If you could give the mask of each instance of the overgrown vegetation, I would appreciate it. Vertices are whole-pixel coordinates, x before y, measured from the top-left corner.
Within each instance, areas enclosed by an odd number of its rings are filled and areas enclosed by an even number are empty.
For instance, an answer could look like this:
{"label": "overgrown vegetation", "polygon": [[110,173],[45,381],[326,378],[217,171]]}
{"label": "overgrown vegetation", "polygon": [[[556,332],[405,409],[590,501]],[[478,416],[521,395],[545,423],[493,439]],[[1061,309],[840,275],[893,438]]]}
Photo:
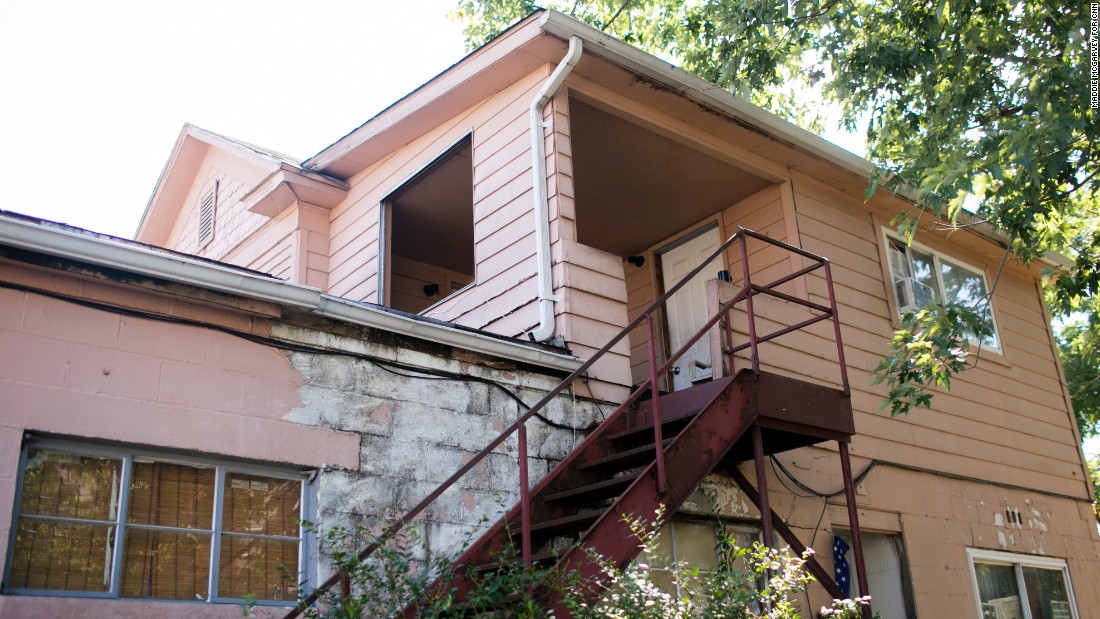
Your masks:
{"label": "overgrown vegetation", "polygon": [[[363,617],[397,617],[411,607],[419,618],[436,618],[462,616],[525,619],[546,619],[553,616],[540,601],[549,591],[560,594],[571,615],[577,619],[791,619],[811,618],[816,614],[799,606],[798,599],[813,580],[803,569],[811,550],[803,558],[755,543],[752,548],[738,548],[721,526],[714,542],[720,568],[706,574],[684,563],[674,563],[660,571],[671,574],[674,590],[663,589],[655,583],[655,572],[644,560],[664,556],[657,540],[663,514],[660,509],[653,523],[639,518],[625,518],[639,545],[640,560],[621,570],[594,553],[590,558],[601,566],[602,580],[582,580],[574,574],[523,566],[512,551],[504,552],[495,571],[459,570],[452,559],[438,557],[425,564],[417,528],[385,541],[371,558],[361,562],[354,549],[363,544],[366,531],[334,528],[321,534],[322,546],[336,569],[348,573],[351,586],[347,596],[337,588],[325,593],[318,602],[304,609],[303,616],[312,619],[359,619]],[[870,597],[853,600],[835,600],[831,606],[819,609],[820,616],[841,619],[858,619]],[[472,580],[472,592],[460,602],[451,588],[432,586],[438,576],[446,583],[460,574]],[[256,606],[249,604],[241,609],[246,616],[252,614]]]}
{"label": "overgrown vegetation", "polygon": [[881,407],[890,406],[891,415],[907,414],[915,407],[930,408],[932,397],[929,387],[937,385],[949,391],[951,375],[959,373],[969,367],[971,337],[976,339],[991,335],[991,330],[979,313],[966,311],[956,305],[933,303],[919,310],[904,313],[891,341],[891,353],[874,369],[872,384],[886,382],[889,392]]}

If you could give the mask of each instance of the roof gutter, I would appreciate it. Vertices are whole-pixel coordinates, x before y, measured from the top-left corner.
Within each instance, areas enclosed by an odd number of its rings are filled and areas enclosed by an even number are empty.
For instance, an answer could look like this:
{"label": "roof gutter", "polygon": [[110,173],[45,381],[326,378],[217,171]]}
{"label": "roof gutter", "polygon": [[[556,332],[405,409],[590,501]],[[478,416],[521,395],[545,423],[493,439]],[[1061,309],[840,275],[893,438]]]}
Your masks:
{"label": "roof gutter", "polygon": [[582,38],[570,35],[568,51],[532,102],[529,113],[529,125],[532,159],[532,176],[534,191],[534,206],[538,296],[539,304],[539,326],[527,334],[532,341],[540,342],[550,339],[554,333],[554,303],[560,299],[554,295],[553,290],[550,230],[544,129],[553,125],[544,121],[544,109],[583,54]]}
{"label": "roof gutter", "polygon": [[577,357],[538,349],[532,346],[432,322],[418,320],[322,293],[317,289],[213,263],[158,251],[125,241],[92,233],[54,227],[47,223],[25,220],[0,214],[0,245],[13,247],[225,293],[269,302],[309,312],[324,317],[387,331],[418,339],[456,347],[559,371],[572,372],[582,363]]}
{"label": "roof gutter", "polygon": [[[618,40],[598,30],[553,10],[546,10],[540,18],[539,26],[545,32],[561,39],[582,38],[588,45],[588,51],[628,70],[667,85],[680,94],[737,119],[761,132],[820,158],[844,170],[866,179],[875,169],[871,162],[842,148],[771,113],[736,97],[724,89],[669,63]],[[1011,241],[1010,237],[964,212],[959,217],[973,232],[1002,247],[1008,247]],[[1073,266],[1073,262],[1056,252],[1047,252],[1041,259],[1047,265],[1061,267]],[[924,208],[913,192],[903,187],[899,194],[919,207]]]}

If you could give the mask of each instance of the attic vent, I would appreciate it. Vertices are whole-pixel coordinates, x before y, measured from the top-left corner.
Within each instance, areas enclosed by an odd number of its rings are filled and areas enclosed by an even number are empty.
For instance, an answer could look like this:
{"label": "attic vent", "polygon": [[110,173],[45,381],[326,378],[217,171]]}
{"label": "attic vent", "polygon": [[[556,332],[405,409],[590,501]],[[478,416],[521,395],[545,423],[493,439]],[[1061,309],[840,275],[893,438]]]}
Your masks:
{"label": "attic vent", "polygon": [[214,230],[214,215],[216,199],[216,194],[217,184],[215,188],[203,196],[200,204],[199,213],[199,247],[205,246],[212,239]]}

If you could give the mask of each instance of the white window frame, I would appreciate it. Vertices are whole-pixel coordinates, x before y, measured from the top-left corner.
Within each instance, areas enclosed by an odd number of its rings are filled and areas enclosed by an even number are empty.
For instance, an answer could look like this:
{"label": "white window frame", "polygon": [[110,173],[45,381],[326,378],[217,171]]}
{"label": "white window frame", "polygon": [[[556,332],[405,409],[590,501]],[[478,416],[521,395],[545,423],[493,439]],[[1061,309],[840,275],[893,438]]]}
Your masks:
{"label": "white window frame", "polygon": [[[883,227],[885,266],[887,282],[898,316],[908,311],[919,309],[915,302],[913,287],[914,282],[912,277],[908,278],[909,302],[903,306],[902,299],[897,298],[893,270],[890,260],[891,244],[900,243],[905,247],[905,254],[911,269],[913,262],[911,249],[915,248],[922,253],[930,255],[933,260],[935,282],[939,290],[931,291],[940,303],[947,302],[942,298],[947,288],[943,280],[941,263],[945,262],[955,268],[980,277],[987,294],[991,290],[984,270],[947,255],[942,252],[916,242],[909,243],[904,238]],[[999,332],[993,307],[992,298],[987,302],[993,335],[994,343],[986,343],[970,338],[970,342],[1000,354],[1002,350]]]}
{"label": "white window frame", "polygon": [[[244,598],[221,597],[216,594],[219,576],[222,527],[222,506],[227,473],[237,473],[301,482],[301,493],[299,519],[304,523],[312,509],[311,493],[307,491],[312,471],[298,471],[152,450],[117,447],[63,440],[32,438],[25,441],[21,451],[3,582],[3,595],[15,595],[109,599],[138,599],[150,603],[246,603]],[[59,517],[35,517],[34,520],[104,524],[114,528],[109,592],[14,588],[9,586],[15,548],[15,538],[20,519],[22,489],[28,453],[31,448],[53,451],[76,455],[112,458],[122,461],[119,489],[129,488],[132,466],[135,460],[214,468],[216,472],[213,508],[212,529],[200,531],[211,536],[208,595],[204,600],[164,598],[131,598],[120,595],[123,548],[125,541],[129,492],[120,492],[115,521],[97,521]],[[296,587],[302,582],[310,567],[308,552],[313,546],[310,532],[300,524],[297,538],[272,535],[263,537],[288,541],[296,539],[299,545]],[[255,600],[255,605],[288,607],[297,604],[296,600]],[[140,524],[134,528],[193,532],[197,530],[155,525]]]}
{"label": "white window frame", "polygon": [[1080,619],[1067,563],[1064,559],[1020,554],[1007,552],[968,548],[967,554],[978,618],[983,617],[981,596],[977,581],[976,563],[994,564],[1013,567],[1020,599],[1020,606],[1023,619],[1032,619],[1022,568],[1031,567],[1061,571],[1070,605],[1072,619]]}

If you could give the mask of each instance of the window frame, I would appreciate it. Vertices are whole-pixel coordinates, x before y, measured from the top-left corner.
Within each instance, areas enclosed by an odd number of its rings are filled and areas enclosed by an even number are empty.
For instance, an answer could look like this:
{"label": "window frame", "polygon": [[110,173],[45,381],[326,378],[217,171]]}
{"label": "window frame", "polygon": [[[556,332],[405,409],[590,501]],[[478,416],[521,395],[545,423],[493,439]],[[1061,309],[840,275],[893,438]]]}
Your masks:
{"label": "window frame", "polygon": [[[673,565],[681,562],[688,567],[698,568],[686,558],[679,557],[679,550],[676,540],[676,524],[690,524],[710,526],[713,530],[713,538],[716,539],[720,529],[725,529],[732,535],[742,533],[754,537],[757,542],[762,541],[762,530],[758,521],[742,521],[738,520],[728,521],[719,518],[693,514],[678,514],[661,522],[663,528],[667,526],[668,546],[660,548],[666,556],[659,556],[656,560],[662,563],[656,564],[651,556],[647,558],[652,572],[670,573]],[[676,583],[675,595],[679,596],[684,594],[680,587],[680,583]],[[714,570],[699,568],[699,572],[713,573]],[[644,555],[640,554],[634,561],[641,560]],[[667,565],[662,564],[667,560]]]}
{"label": "window frame", "polygon": [[[226,476],[234,473],[300,482],[299,521],[306,522],[313,508],[312,494],[309,490],[313,471],[259,465],[229,460],[131,447],[124,445],[114,446],[59,439],[33,437],[26,440],[21,448],[3,580],[2,594],[15,595],[126,600],[142,600],[149,603],[238,604],[249,602],[244,598],[217,596],[220,565],[221,535],[248,535],[222,530],[222,516]],[[109,526],[112,538],[110,581],[109,590],[104,592],[54,589],[34,589],[10,587],[10,581],[18,526],[23,516],[20,512],[28,454],[32,448],[82,456],[112,458],[120,461],[119,496],[114,521],[101,521],[69,517],[35,516],[27,519],[36,521],[85,523]],[[215,486],[212,509],[211,529],[192,529],[163,525],[133,524],[134,529],[210,534],[210,548],[207,598],[200,600],[179,598],[131,597],[120,595],[126,536],[130,482],[134,460],[150,460],[160,463],[215,468]],[[313,546],[312,534],[300,523],[297,537],[270,535],[259,536],[267,539],[298,542],[297,586],[302,586],[299,596],[306,588],[302,583],[310,567],[310,550]],[[289,607],[297,603],[297,594],[293,600],[253,600],[257,606]]]}
{"label": "window frame", "polygon": [[1080,619],[1067,561],[1057,558],[971,548],[967,548],[967,556],[978,617],[983,617],[981,595],[977,575],[976,564],[980,563],[1013,567],[1017,590],[1019,594],[1021,611],[1024,619],[1032,619],[1027,591],[1023,574],[1023,567],[1031,567],[1050,570],[1057,570],[1061,572],[1069,603],[1072,619]]}
{"label": "window frame", "polygon": [[[894,276],[891,261],[891,245],[898,242],[904,246],[906,258],[911,270],[913,265],[912,248],[932,257],[935,282],[938,289],[932,291],[940,302],[945,302],[944,296],[946,290],[941,264],[945,262],[955,268],[981,278],[986,294],[991,293],[985,270],[916,241],[910,242],[883,226],[882,230],[884,263],[883,268],[886,278],[886,283],[895,313],[895,318],[899,318],[903,313],[919,308],[915,303],[915,295],[912,288],[912,281],[915,277],[910,276],[909,293],[914,302],[903,306],[896,293]],[[987,304],[995,343],[986,343],[968,337],[971,343],[998,354],[1003,354],[1003,347],[991,296]]]}
{"label": "window frame", "polygon": [[[392,298],[392,241],[394,202],[411,187],[425,178],[465,148],[467,142],[473,154],[474,142],[473,130],[468,130],[433,157],[399,182],[379,200],[377,271],[376,277],[377,283],[375,303],[386,308],[391,308]],[[459,289],[444,295],[440,299],[419,311],[416,315],[424,315],[444,303],[475,287],[478,283],[478,265],[476,251],[476,229],[475,229],[473,274],[470,281]],[[471,156],[471,166],[475,162]],[[471,179],[474,172],[471,167]],[[471,211],[471,219],[475,215]],[[476,220],[472,223],[476,227]]]}

